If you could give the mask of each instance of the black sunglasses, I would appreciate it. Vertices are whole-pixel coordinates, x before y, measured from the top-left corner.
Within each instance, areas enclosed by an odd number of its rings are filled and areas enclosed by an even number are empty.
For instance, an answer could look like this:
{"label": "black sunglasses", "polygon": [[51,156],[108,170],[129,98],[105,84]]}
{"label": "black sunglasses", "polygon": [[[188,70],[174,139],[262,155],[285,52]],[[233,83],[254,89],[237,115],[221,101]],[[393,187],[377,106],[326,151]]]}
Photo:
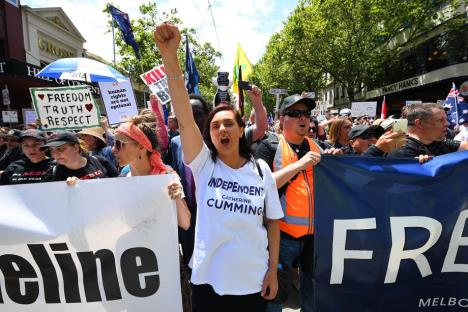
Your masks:
{"label": "black sunglasses", "polygon": [[310,111],[298,110],[290,110],[286,112],[285,115],[292,118],[298,118],[303,117],[310,118],[311,114],[311,112]]}
{"label": "black sunglasses", "polygon": [[125,144],[129,143],[127,142],[125,142],[115,139],[113,145],[116,150],[119,151],[124,148]]}

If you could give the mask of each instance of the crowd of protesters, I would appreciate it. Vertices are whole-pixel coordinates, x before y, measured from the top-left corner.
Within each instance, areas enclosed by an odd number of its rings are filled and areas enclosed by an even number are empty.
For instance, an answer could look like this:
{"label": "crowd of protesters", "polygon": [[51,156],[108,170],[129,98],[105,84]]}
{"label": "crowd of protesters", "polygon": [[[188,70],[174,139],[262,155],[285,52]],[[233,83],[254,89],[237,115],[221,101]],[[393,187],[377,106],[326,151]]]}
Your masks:
{"label": "crowd of protesters", "polygon": [[[174,112],[165,126],[162,112],[148,109],[112,130],[103,117],[101,127],[70,131],[47,133],[31,125],[24,130],[0,128],[0,185],[6,185],[58,181],[64,181],[72,187],[80,180],[177,173],[178,178],[168,186],[168,195],[176,202],[183,266],[191,275],[183,283],[191,282],[191,299],[184,295],[184,308],[194,311],[281,311],[281,290],[278,285],[278,268],[299,270],[301,311],[313,311],[314,191],[314,166],[320,163],[321,155],[372,157],[411,157],[423,164],[436,156],[468,149],[468,123],[462,122],[454,140],[449,131],[446,113],[443,107],[433,103],[414,104],[403,107],[400,118],[407,120],[407,132],[393,131],[394,117],[372,120],[367,114],[352,118],[350,109],[331,110],[321,122],[310,113],[316,105],[314,99],[298,94],[285,97],[274,125],[268,125],[261,90],[254,86],[247,93],[253,104],[253,110],[247,126],[237,111],[228,103],[221,103],[211,110],[203,96],[187,94],[177,56],[180,40],[179,30],[171,24],[163,23],[154,31],[154,39],[164,63]],[[156,97],[151,96],[152,107],[158,107]],[[468,116],[461,116],[463,122]]]}

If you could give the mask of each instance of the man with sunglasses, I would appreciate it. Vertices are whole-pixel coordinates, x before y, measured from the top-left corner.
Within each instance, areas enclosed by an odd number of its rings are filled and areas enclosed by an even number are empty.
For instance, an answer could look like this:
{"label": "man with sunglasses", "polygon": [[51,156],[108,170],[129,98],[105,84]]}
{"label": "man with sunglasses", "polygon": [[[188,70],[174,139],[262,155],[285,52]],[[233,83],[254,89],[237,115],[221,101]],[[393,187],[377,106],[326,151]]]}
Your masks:
{"label": "man with sunglasses", "polygon": [[[321,159],[321,149],[313,140],[308,137],[309,132],[311,111],[316,105],[313,99],[296,94],[288,97],[283,101],[280,112],[280,124],[282,132],[277,141],[265,140],[261,142],[257,149],[256,157],[262,159],[267,162],[272,170],[277,186],[281,204],[286,216],[280,222],[281,236],[279,262],[284,268],[291,268],[295,263],[299,263],[300,274],[301,310],[307,312],[313,310],[313,238],[314,228],[313,224],[314,208],[314,179],[313,168]],[[269,302],[268,311],[281,311],[283,305]]]}
{"label": "man with sunglasses", "polygon": [[22,158],[23,156],[20,146],[18,141],[22,131],[16,129],[12,129],[3,137],[6,142],[7,149],[0,159],[0,171],[4,171],[9,164]]}

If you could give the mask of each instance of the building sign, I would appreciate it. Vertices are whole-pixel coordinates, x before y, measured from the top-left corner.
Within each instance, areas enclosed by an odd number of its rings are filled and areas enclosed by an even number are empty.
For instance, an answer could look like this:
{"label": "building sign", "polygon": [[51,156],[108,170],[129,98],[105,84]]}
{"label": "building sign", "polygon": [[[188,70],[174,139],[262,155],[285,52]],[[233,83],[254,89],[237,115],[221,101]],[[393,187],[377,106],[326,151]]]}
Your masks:
{"label": "building sign", "polygon": [[400,91],[407,89],[413,88],[418,86],[421,85],[421,81],[420,81],[419,77],[416,77],[394,83],[386,86],[382,88],[382,93],[383,95]]}
{"label": "building sign", "polygon": [[65,58],[74,57],[77,55],[73,52],[64,48],[60,47],[49,41],[45,39],[41,38],[38,41],[38,46],[40,50],[61,58]]}
{"label": "building sign", "polygon": [[48,81],[57,86],[67,86],[71,87],[74,86],[87,85],[94,97],[101,95],[99,87],[95,84],[88,84],[84,82],[77,81],[71,80],[65,80],[43,77],[34,77],[41,69],[39,67],[12,59],[0,59],[0,76],[5,75],[17,76],[36,80],[37,79]]}

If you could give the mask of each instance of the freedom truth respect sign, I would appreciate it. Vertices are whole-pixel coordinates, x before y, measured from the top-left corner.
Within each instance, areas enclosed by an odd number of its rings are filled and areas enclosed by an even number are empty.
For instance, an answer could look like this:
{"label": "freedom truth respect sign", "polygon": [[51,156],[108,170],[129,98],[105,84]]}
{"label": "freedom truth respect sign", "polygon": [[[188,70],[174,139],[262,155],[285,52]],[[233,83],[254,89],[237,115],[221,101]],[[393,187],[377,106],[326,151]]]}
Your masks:
{"label": "freedom truth respect sign", "polygon": [[422,166],[414,159],[371,158],[358,156],[340,157],[324,156],[314,172],[315,183],[315,276],[316,282],[315,297],[317,311],[465,311],[468,307],[468,196],[466,185],[468,173],[468,152],[457,152],[437,157]]}
{"label": "freedom truth respect sign", "polygon": [[74,187],[67,186],[65,182],[58,182],[11,186],[0,186],[0,211],[2,218],[0,225],[0,310],[9,312],[24,311],[75,311],[79,312],[120,311],[149,311],[155,309],[162,311],[182,311],[180,287],[176,210],[174,202],[167,195],[167,185],[176,178],[173,174],[154,176],[105,179],[81,181]]}
{"label": "freedom truth respect sign", "polygon": [[38,117],[41,121],[43,129],[47,131],[56,130],[76,130],[80,129],[100,126],[100,112],[88,87],[86,86],[77,86],[75,87],[41,88],[30,88],[33,105]]}

